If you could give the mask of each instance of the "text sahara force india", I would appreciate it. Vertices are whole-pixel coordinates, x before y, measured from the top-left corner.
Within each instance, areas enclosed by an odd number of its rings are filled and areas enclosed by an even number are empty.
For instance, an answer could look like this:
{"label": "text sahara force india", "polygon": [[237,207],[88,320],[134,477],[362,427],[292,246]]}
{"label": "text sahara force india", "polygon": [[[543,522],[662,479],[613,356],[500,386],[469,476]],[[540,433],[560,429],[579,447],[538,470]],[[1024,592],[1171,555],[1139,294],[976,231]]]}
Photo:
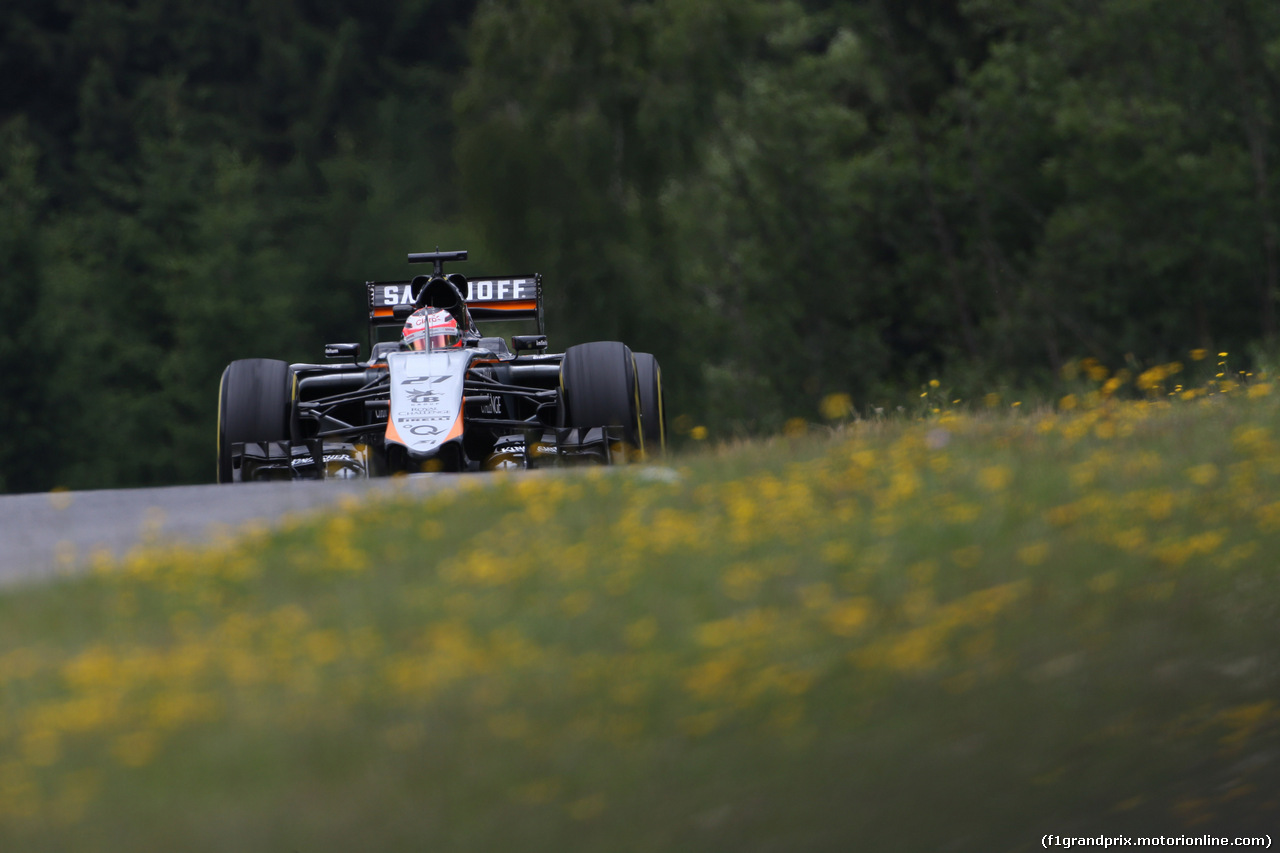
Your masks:
{"label": "text sahara force india", "polygon": [[[466,251],[409,254],[408,263],[432,263],[434,272],[405,281],[366,282],[370,353],[363,361],[358,343],[326,344],[324,365],[257,358],[233,361],[223,372],[220,385],[217,437],[217,481],[225,483],[265,480],[369,477],[429,471],[465,471],[575,463],[620,464],[664,453],[666,430],[660,367],[652,353],[634,353],[623,342],[595,342],[569,347],[562,353],[547,353],[541,275],[468,278],[443,271],[443,264],[467,259]],[[379,340],[383,330],[406,328],[407,321],[425,324],[424,315],[457,331],[448,338],[425,337],[411,348],[398,340]],[[535,333],[503,336],[481,334],[478,323],[531,324]]]}

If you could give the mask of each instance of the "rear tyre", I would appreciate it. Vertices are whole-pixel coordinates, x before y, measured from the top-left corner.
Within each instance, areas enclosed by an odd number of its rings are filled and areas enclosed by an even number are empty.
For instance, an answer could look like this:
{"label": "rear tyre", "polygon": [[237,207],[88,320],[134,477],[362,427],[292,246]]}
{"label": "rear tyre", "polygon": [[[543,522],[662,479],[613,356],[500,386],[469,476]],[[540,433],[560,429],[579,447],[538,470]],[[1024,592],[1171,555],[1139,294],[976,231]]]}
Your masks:
{"label": "rear tyre", "polygon": [[630,450],[644,452],[643,434],[640,421],[640,401],[635,360],[629,348],[620,342],[594,342],[567,348],[562,362],[560,377],[560,420],[562,426],[583,429],[618,426],[623,428],[624,440]]}
{"label": "rear tyre", "polygon": [[220,385],[217,442],[217,481],[222,484],[236,481],[231,449],[232,444],[244,442],[262,443],[288,441],[290,437],[289,421],[292,393],[288,363],[282,360],[264,359],[245,359],[232,362],[224,371]]}
{"label": "rear tyre", "polygon": [[639,394],[640,416],[645,452],[646,456],[651,459],[659,458],[665,454],[666,442],[666,425],[660,367],[655,357],[648,353],[634,353],[636,378]]}

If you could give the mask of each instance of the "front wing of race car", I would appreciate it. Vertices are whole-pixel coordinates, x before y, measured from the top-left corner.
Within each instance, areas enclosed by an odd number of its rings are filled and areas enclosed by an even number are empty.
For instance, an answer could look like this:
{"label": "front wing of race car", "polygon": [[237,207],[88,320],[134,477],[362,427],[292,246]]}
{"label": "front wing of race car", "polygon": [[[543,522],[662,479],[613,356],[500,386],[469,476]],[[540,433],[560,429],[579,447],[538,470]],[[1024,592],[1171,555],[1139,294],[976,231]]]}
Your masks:
{"label": "front wing of race car", "polygon": [[[240,459],[236,481],[245,482],[274,480],[363,478],[377,475],[379,466],[373,463],[370,445],[341,442],[329,442],[317,447],[314,442],[298,445],[288,442],[232,443],[231,449]],[[620,426],[588,429],[564,428],[539,431],[531,439],[524,436],[508,436],[497,440],[494,453],[478,467],[482,470],[524,469],[583,464],[612,464],[628,457],[622,447],[624,430]],[[427,460],[420,470],[428,472],[439,470]]]}

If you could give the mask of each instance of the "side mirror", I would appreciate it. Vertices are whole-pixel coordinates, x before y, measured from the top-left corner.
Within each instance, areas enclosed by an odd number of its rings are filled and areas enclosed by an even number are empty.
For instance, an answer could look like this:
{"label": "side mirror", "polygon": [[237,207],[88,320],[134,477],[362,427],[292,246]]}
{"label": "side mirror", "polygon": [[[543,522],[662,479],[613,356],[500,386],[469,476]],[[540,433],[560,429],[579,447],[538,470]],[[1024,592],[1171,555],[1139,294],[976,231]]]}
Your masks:
{"label": "side mirror", "polygon": [[349,358],[354,362],[358,361],[361,347],[359,343],[333,343],[325,345],[324,352],[326,358],[331,359],[340,359]]}
{"label": "side mirror", "polygon": [[531,351],[544,350],[548,347],[547,335],[518,335],[511,338],[513,349],[518,353],[524,351]]}

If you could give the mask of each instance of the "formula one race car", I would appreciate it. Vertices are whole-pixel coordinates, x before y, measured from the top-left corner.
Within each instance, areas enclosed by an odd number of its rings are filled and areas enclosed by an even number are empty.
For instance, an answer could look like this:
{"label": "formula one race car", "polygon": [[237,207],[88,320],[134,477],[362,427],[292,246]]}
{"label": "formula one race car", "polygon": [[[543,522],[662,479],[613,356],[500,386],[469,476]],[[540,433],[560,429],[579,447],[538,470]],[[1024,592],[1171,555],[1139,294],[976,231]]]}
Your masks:
{"label": "formula one race car", "polygon": [[[561,354],[545,353],[541,275],[473,278],[443,272],[443,263],[466,260],[466,251],[409,254],[409,263],[434,263],[434,273],[396,282],[367,282],[371,352],[363,362],[357,342],[326,345],[327,364],[294,364],[272,359],[235,360],[223,371],[219,392],[217,481],[224,483],[261,480],[369,477],[426,471],[462,471],[584,462],[608,464],[655,457],[665,451],[666,433],[660,367],[652,354],[634,353],[620,342],[595,342],[571,347]],[[532,320],[538,333],[506,338],[480,335],[475,322]],[[390,326],[403,331],[398,340],[379,341],[379,333]]]}

